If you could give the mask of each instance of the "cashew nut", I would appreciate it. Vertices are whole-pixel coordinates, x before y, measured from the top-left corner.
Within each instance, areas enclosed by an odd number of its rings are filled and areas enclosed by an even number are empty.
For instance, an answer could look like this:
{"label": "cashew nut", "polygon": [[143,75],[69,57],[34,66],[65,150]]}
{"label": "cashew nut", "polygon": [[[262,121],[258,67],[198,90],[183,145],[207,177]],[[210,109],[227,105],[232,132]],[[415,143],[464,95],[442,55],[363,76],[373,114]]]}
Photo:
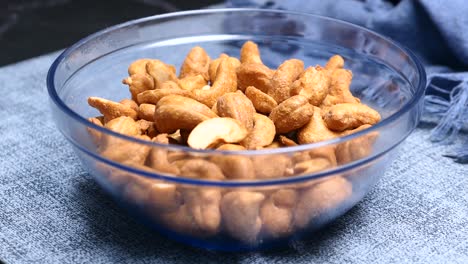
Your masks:
{"label": "cashew nut", "polygon": [[[223,155],[219,154],[212,157],[211,161],[218,165],[221,169],[226,177],[226,178],[231,179],[255,179],[255,174],[254,167],[251,159],[242,155]],[[239,145],[229,144],[224,144],[217,148],[217,150],[236,151],[245,150],[245,148]]]}
{"label": "cashew nut", "polygon": [[293,83],[291,87],[291,95],[303,95],[308,99],[309,103],[315,106],[320,106],[322,102],[326,97],[329,91],[329,87],[330,81],[327,74],[324,70],[318,70],[314,67],[309,67],[301,74],[300,78]]}
{"label": "cashew nut", "polygon": [[241,92],[230,93],[226,93],[218,98],[216,103],[217,109],[217,114],[221,117],[229,117],[238,120],[247,130],[251,130],[253,127],[253,117],[256,111],[251,101]]}
{"label": "cashew nut", "polygon": [[335,131],[342,131],[350,129],[353,129],[366,124],[372,125],[380,121],[380,114],[376,111],[366,105],[362,104],[350,103],[343,103],[331,106],[328,111],[323,114],[323,118],[328,128]]}
{"label": "cashew nut", "polygon": [[246,137],[241,143],[245,148],[250,149],[255,149],[263,147],[269,145],[273,142],[276,132],[274,123],[267,117],[261,114],[255,113],[253,116],[253,128]]}
{"label": "cashew nut", "polygon": [[223,222],[226,229],[231,236],[235,238],[250,244],[254,244],[261,229],[262,223],[259,210],[261,204],[266,197],[261,193],[248,191],[234,191],[225,194],[221,200],[221,209]]}
{"label": "cashew nut", "polygon": [[273,109],[278,105],[274,99],[272,97],[258,89],[253,86],[248,86],[245,90],[245,94],[251,101],[256,110],[260,113],[266,114],[270,114]]}
{"label": "cashew nut", "polygon": [[[297,79],[304,69],[304,64],[301,60],[295,59],[287,60],[280,65],[273,76],[271,80],[271,86],[267,93],[269,95],[278,103],[282,102],[290,97],[290,87],[293,82]],[[260,88],[253,84],[255,87]]]}
{"label": "cashew nut", "polygon": [[193,129],[188,138],[187,142],[190,147],[197,149],[204,149],[215,146],[221,143],[237,143],[242,141],[248,134],[248,132],[240,122],[232,118],[222,117],[212,118],[204,121],[200,123]]}
{"label": "cashew nut", "polygon": [[237,89],[237,82],[236,69],[238,65],[238,60],[229,56],[228,58],[222,59],[217,69],[216,78],[213,83],[209,90],[197,89],[191,90],[193,98],[211,108],[218,98],[222,95],[229,92],[235,92]]}
{"label": "cashew nut", "polygon": [[287,133],[302,127],[308,123],[312,116],[314,112],[313,106],[309,104],[307,98],[301,95],[297,95],[289,98],[281,103],[276,107],[272,111],[269,116],[274,123],[276,128],[276,132],[281,134],[283,133]]}
{"label": "cashew nut", "polygon": [[143,73],[137,73],[130,76],[123,80],[122,79],[122,83],[128,85],[133,100],[137,101],[137,95],[147,90],[151,90],[155,88],[154,80],[150,75],[145,72]]}
{"label": "cashew nut", "polygon": [[209,108],[205,105],[193,99],[178,95],[168,95],[157,101],[154,120],[157,130],[163,133],[172,133],[179,129],[185,129],[190,130],[197,126],[200,123],[211,118],[216,117],[216,114]]}
{"label": "cashew nut", "polygon": [[133,119],[137,119],[138,115],[136,111],[129,106],[119,103],[105,99],[97,97],[88,97],[88,104],[96,109],[104,116],[104,120],[107,124],[107,122],[118,117],[125,116],[131,117]]}
{"label": "cashew nut", "polygon": [[307,226],[309,222],[315,220],[326,212],[330,212],[338,207],[346,201],[352,194],[352,185],[344,178],[340,176],[336,176],[320,181],[310,187],[302,193],[297,204],[294,216],[295,226],[299,228],[303,228]]}
{"label": "cashew nut", "polygon": [[138,108],[138,117],[141,119],[153,122],[154,120],[154,115],[156,106],[153,104],[140,104]]}
{"label": "cashew nut", "polygon": [[239,90],[244,91],[248,86],[253,86],[265,93],[272,89],[272,85],[271,80],[275,72],[266,66],[262,64],[252,63],[245,63],[240,66],[237,70],[238,86]]}
{"label": "cashew nut", "polygon": [[182,79],[189,77],[200,75],[204,78],[205,82],[209,80],[209,72],[208,72],[211,60],[210,58],[204,49],[198,46],[192,48],[186,57],[181,67],[180,72],[179,78]]}

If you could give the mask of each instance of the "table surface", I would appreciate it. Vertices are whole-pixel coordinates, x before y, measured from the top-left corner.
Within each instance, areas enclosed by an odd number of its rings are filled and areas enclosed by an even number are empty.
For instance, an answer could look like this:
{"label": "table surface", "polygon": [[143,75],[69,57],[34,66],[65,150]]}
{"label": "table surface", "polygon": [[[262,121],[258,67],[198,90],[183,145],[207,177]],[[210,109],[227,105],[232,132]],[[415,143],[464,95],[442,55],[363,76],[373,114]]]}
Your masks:
{"label": "table surface", "polygon": [[0,125],[0,258],[7,263],[179,263],[183,262],[218,263],[347,263],[468,263],[468,167],[441,156],[450,149],[443,145],[435,145],[428,140],[430,125],[422,124],[401,146],[399,155],[384,176],[363,201],[342,217],[317,233],[286,248],[260,252],[240,253],[220,253],[191,248],[166,239],[134,221],[105,194],[87,172],[83,169],[66,141],[53,124],[49,110],[45,81],[47,70],[58,52],[0,68],[0,115],[2,119]]}

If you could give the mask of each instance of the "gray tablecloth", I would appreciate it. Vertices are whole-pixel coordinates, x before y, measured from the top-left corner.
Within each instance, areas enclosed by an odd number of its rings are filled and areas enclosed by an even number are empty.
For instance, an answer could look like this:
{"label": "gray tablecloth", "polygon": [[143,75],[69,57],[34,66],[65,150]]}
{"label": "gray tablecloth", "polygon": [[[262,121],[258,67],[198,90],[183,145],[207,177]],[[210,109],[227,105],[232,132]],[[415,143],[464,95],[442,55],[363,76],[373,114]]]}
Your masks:
{"label": "gray tablecloth", "polygon": [[430,126],[422,124],[402,145],[399,156],[371,193],[348,213],[318,233],[289,247],[262,252],[240,253],[217,253],[188,247],[166,239],[134,221],[105,194],[82,167],[72,151],[71,147],[59,133],[51,120],[45,82],[46,73],[57,52],[9,66],[0,68],[0,225],[0,259],[8,263],[248,263],[468,263],[468,166],[455,163],[450,159],[440,156],[448,150],[446,146],[432,144],[428,139]]}

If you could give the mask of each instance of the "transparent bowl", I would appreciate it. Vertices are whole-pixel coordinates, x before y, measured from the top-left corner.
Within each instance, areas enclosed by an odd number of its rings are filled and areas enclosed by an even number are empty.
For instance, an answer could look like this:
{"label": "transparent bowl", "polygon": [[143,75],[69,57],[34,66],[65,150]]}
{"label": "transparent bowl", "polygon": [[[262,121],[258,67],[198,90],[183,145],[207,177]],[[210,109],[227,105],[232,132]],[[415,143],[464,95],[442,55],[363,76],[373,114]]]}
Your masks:
{"label": "transparent bowl", "polygon": [[[47,80],[53,116],[58,128],[70,143],[85,167],[100,185],[139,220],[171,238],[198,247],[221,250],[247,250],[282,245],[313,231],[343,214],[361,200],[383,174],[395,156],[396,148],[415,128],[420,118],[426,77],[422,66],[411,52],[393,41],[362,27],[326,17],[285,11],[246,9],[210,9],[167,14],[139,19],[105,29],[80,41],[62,53],[51,66]],[[97,96],[117,101],[129,97],[128,89],[120,83],[127,75],[127,66],[138,58],[156,58],[179,67],[190,49],[197,45],[204,47],[212,58],[223,52],[238,57],[241,44],[251,39],[258,44],[265,64],[275,69],[282,61],[293,57],[303,60],[305,65],[323,65],[332,54],[341,54],[345,59],[345,68],[352,70],[354,76],[351,89],[357,97],[380,112],[383,120],[372,127],[353,134],[311,144],[290,147],[234,152],[210,150],[195,150],[184,146],[159,144],[119,134],[87,121],[88,117],[99,116],[98,112],[86,104],[88,96]],[[238,173],[255,175],[253,180],[213,180],[209,177],[216,171],[206,163],[212,163],[223,159],[225,167],[220,165],[223,174]],[[148,166],[148,159],[158,162],[182,163],[192,160],[192,168],[173,172]],[[104,155],[96,143],[97,138],[122,147]],[[319,160],[334,164],[320,167]],[[297,164],[310,161],[313,168]]]}

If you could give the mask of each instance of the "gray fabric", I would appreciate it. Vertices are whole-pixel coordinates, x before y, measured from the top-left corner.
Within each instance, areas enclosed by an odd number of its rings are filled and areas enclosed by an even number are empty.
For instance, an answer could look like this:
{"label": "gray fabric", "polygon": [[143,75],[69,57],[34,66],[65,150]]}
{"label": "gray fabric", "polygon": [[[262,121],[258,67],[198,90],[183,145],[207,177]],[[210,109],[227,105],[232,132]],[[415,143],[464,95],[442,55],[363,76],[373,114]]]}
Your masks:
{"label": "gray fabric", "polygon": [[290,247],[263,252],[239,253],[232,254],[209,252],[184,246],[166,239],[135,222],[106,195],[80,165],[70,146],[59,133],[51,120],[45,83],[46,72],[57,53],[0,68],[0,88],[2,92],[0,99],[0,217],[0,258],[7,263],[257,263],[468,263],[468,167],[439,156],[447,151],[445,146],[432,144],[428,139],[430,128],[423,125],[402,144],[400,155],[372,192],[348,213],[318,233]]}

